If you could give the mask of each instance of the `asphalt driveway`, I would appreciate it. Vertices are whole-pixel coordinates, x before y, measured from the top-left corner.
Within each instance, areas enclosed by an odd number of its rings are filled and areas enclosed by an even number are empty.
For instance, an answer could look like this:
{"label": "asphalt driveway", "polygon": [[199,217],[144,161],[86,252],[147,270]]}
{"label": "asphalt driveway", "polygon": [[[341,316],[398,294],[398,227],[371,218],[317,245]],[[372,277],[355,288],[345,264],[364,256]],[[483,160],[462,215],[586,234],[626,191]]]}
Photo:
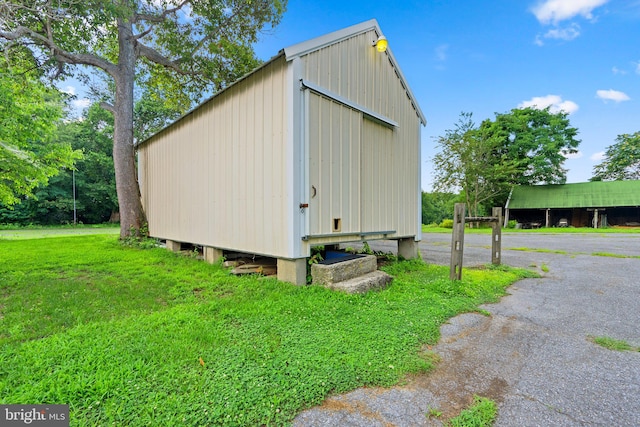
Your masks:
{"label": "asphalt driveway", "polygon": [[[589,341],[590,336],[609,336],[640,347],[640,258],[623,258],[619,256],[640,256],[640,235],[598,234],[505,234],[502,240],[504,264],[535,269],[543,274],[543,278],[522,280],[509,288],[509,294],[498,303],[482,306],[492,315],[465,314],[455,318],[441,328],[441,341],[432,349],[443,358],[437,368],[428,374],[410,379],[406,385],[388,389],[366,388],[330,398],[321,406],[301,413],[294,422],[294,426],[421,426],[442,425],[441,419],[456,414],[471,403],[474,395],[489,397],[498,403],[499,413],[495,426],[640,426],[640,352],[619,352],[605,349]],[[424,260],[432,263],[449,264],[451,238],[450,234],[425,234],[420,247]],[[490,263],[490,235],[466,234],[464,266]],[[372,248],[395,251],[395,243],[379,243]],[[431,408],[444,413],[440,418],[428,417]]]}

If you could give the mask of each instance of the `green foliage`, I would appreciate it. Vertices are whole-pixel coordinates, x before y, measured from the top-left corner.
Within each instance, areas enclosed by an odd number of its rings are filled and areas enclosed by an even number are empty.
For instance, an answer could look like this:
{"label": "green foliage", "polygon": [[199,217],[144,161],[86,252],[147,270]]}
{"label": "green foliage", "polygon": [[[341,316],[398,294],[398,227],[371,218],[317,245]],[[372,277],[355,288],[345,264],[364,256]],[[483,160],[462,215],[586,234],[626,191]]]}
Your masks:
{"label": "green foliage", "polygon": [[580,140],[575,139],[578,133],[576,128],[571,127],[567,112],[550,113],[549,107],[542,110],[534,108],[513,109],[510,113],[502,114],[497,114],[494,121],[487,120],[483,121],[479,129],[485,139],[495,140],[497,149],[494,154],[499,158],[512,163],[515,167],[514,172],[509,178],[508,185],[560,184],[566,182],[566,170],[562,167],[567,155],[576,153]]}
{"label": "green foliage", "polygon": [[54,138],[57,143],[70,146],[75,150],[83,153],[83,157],[75,162],[75,173],[62,169],[58,175],[50,179],[47,185],[42,185],[34,190],[35,198],[23,198],[21,203],[10,209],[0,208],[0,223],[53,225],[73,222],[74,197],[73,193],[75,180],[75,190],[77,221],[81,223],[103,223],[109,220],[113,212],[117,212],[118,208],[113,160],[112,156],[113,116],[94,103],[83,115],[82,120],[60,123],[56,129]]}
{"label": "green foliage", "polygon": [[31,69],[34,61],[27,52],[19,50],[8,54],[10,64],[4,55],[0,55],[0,205],[11,207],[20,201],[20,197],[33,197],[35,188],[39,185],[44,185],[63,168],[73,167],[74,160],[80,157],[80,153],[72,150],[69,144],[57,143],[53,138],[56,126],[63,117],[64,109],[63,97],[56,89],[43,83],[37,73]]}
{"label": "green foliage", "polygon": [[452,229],[453,227],[453,223],[454,223],[453,219],[444,219],[439,225],[439,227],[447,229]]}
{"label": "green foliage", "polygon": [[640,347],[636,347],[631,345],[624,340],[620,340],[605,336],[599,336],[597,337],[588,337],[592,342],[610,350],[619,351],[636,351],[640,352]]}
{"label": "green foliage", "polygon": [[640,131],[633,134],[626,134],[618,135],[616,139],[616,143],[608,147],[605,152],[605,156],[602,162],[594,166],[592,181],[621,180],[640,180]]}
{"label": "green foliage", "polygon": [[448,268],[415,261],[397,262],[383,268],[395,278],[388,290],[358,295],[346,295],[315,286],[297,287],[271,279],[233,276],[219,265],[212,265],[157,248],[143,251],[121,246],[113,235],[29,240],[0,240],[0,308],[0,399],[3,403],[42,402],[70,404],[72,425],[285,425],[302,409],[319,403],[328,395],[368,385],[392,385],[408,373],[429,370],[433,362],[419,354],[421,346],[437,342],[440,324],[459,313],[475,310],[479,304],[496,301],[510,283],[524,275],[523,270],[469,270],[462,282],[448,281]]}
{"label": "green foliage", "polygon": [[[140,249],[148,249],[155,248],[159,246],[159,242],[157,239],[149,237],[148,224],[144,224],[139,230],[132,229],[128,235],[120,241],[123,246]],[[199,253],[196,247],[194,249],[191,256],[195,258]]]}
{"label": "green foliage", "polygon": [[440,191],[451,191],[462,190],[469,214],[473,216],[481,216],[479,211],[484,203],[489,203],[503,191],[500,183],[505,182],[514,170],[513,162],[507,159],[497,158],[493,155],[498,150],[497,139],[487,137],[479,131],[472,119],[472,113],[462,113],[453,130],[447,130],[444,136],[438,137],[437,142],[440,151],[434,156],[434,187]]}
{"label": "green foliage", "polygon": [[450,420],[450,427],[487,427],[492,426],[498,412],[497,406],[495,402],[489,399],[478,396],[474,396],[474,402],[473,406],[462,411],[460,415]]}
{"label": "green foliage", "polygon": [[422,224],[439,224],[444,219],[450,219],[453,215],[454,205],[460,198],[460,196],[450,193],[432,192],[433,193],[422,192]]}
{"label": "green foliage", "polygon": [[[101,104],[114,114],[114,151],[120,154],[114,157],[115,174],[119,177],[118,193],[123,237],[129,233],[129,225],[139,228],[146,220],[136,184],[133,120],[135,84],[145,87],[156,101],[153,108],[143,105],[138,113],[152,118],[150,128],[145,128],[136,136],[143,138],[161,123],[167,112],[183,112],[206,94],[218,91],[259,65],[252,48],[261,30],[274,26],[279,22],[286,7],[286,0],[237,1],[233,0],[176,2],[144,0],[128,1],[95,0],[90,2],[80,2],[76,0],[0,0],[0,41],[6,41],[5,46],[29,51],[42,57],[41,68],[52,72],[55,77],[73,70],[77,77],[89,79],[84,69],[99,70],[109,77],[109,93],[102,93],[100,97],[114,102]],[[14,188],[7,189],[0,186],[0,201],[15,203],[18,199],[11,194],[25,194],[39,182],[46,182],[45,178],[37,179],[30,188],[17,179],[7,179],[2,175],[0,183],[13,182]],[[12,156],[29,160],[20,164],[34,164],[27,150],[11,142],[4,142],[0,133],[0,141]],[[44,178],[50,175],[41,154],[39,166],[31,169],[45,171]],[[33,172],[26,174],[12,167],[17,176],[32,176]],[[4,91],[0,89],[0,99],[5,99]]]}
{"label": "green foliage", "polygon": [[183,106],[170,102],[176,98],[168,94],[160,95],[158,88],[154,88],[146,87],[144,91],[136,102],[134,108],[134,134],[136,142],[141,142],[148,138],[166,126],[188,110],[191,105],[190,101]]}
{"label": "green foliage", "polygon": [[512,110],[508,113],[496,114],[495,120],[486,119],[477,127],[473,121],[471,113],[462,113],[454,129],[446,131],[444,136],[438,137],[437,142],[440,151],[434,157],[434,186],[440,191],[450,191],[463,190],[470,216],[481,216],[482,212],[490,212],[492,206],[503,206],[510,190],[515,185],[524,185],[564,183],[566,179],[566,171],[563,167],[566,155],[575,153],[580,141],[576,139],[578,129],[572,128],[565,112],[552,113],[547,109],[522,108]]}
{"label": "green foliage", "polygon": [[360,253],[369,255],[373,255],[374,252],[373,251],[367,241],[366,241],[364,242],[363,243],[363,247]]}
{"label": "green foliage", "polygon": [[432,418],[430,417],[438,418],[442,416],[443,415],[442,411],[441,411],[436,408],[431,408],[431,406],[428,410],[427,414],[427,418]]}

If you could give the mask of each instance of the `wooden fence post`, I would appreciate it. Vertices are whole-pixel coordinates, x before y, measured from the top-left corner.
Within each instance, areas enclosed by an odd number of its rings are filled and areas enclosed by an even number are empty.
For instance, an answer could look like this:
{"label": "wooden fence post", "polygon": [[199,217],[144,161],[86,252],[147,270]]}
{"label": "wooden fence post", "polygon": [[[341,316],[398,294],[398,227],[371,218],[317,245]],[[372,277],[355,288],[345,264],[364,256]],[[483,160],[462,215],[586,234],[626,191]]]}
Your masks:
{"label": "wooden fence post", "polygon": [[501,265],[501,236],[502,214],[502,207],[494,207],[492,210],[492,217],[496,217],[497,221],[492,222],[492,265]]}
{"label": "wooden fence post", "polygon": [[450,280],[461,280],[463,260],[464,232],[466,211],[465,213],[465,203],[455,203],[454,212],[451,252],[450,275]]}

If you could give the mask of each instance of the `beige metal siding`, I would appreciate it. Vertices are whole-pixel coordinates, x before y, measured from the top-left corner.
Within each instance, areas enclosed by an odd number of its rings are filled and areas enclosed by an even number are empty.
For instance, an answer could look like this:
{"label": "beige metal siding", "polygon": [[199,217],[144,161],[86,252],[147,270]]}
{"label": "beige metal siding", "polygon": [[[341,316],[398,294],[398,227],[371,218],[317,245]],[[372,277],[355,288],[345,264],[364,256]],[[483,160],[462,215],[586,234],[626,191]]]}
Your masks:
{"label": "beige metal siding", "polygon": [[393,134],[393,130],[365,118],[362,122],[362,232],[389,231],[395,230],[400,218],[398,214],[399,201],[398,184],[402,173],[396,169],[396,157]]}
{"label": "beige metal siding", "polygon": [[273,62],[220,94],[153,138],[140,148],[142,193],[152,236],[173,240],[274,256],[287,256],[287,185],[285,181],[287,126],[287,62],[282,58]]}
{"label": "beige metal siding", "polygon": [[[393,129],[366,119],[361,120],[362,132],[361,155],[362,178],[361,232],[397,230],[393,237],[419,236],[420,172],[420,121],[400,79],[386,54],[377,52],[371,43],[378,37],[372,30],[302,56],[304,78],[340,96],[397,122],[398,126]],[[311,126],[316,119],[311,113],[308,122]],[[347,216],[355,213],[342,213]],[[335,126],[336,122],[327,125]]]}
{"label": "beige metal siding", "polygon": [[309,180],[311,187],[309,204],[310,230],[311,235],[351,233],[361,232],[360,215],[360,134],[362,117],[361,113],[321,96],[311,93],[309,103],[309,117],[313,118],[309,124],[309,155],[310,175]]}

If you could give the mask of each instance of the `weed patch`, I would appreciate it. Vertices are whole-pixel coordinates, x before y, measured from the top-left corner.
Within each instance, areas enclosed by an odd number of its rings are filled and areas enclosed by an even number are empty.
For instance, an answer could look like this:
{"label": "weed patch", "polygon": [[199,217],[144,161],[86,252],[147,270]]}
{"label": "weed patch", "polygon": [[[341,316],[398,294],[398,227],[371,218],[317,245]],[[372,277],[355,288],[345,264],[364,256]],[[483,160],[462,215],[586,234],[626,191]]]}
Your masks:
{"label": "weed patch", "polygon": [[616,339],[610,337],[602,336],[596,337],[588,337],[590,341],[591,341],[607,349],[617,351],[625,351],[640,352],[640,347],[636,347],[631,345],[625,341]]}
{"label": "weed patch", "polygon": [[544,253],[563,254],[567,254],[567,251],[562,250],[544,249],[537,248],[519,247],[511,247],[513,248],[508,248],[509,250],[520,251],[531,252]]}
{"label": "weed patch", "polygon": [[631,258],[640,259],[640,256],[636,255],[629,255],[619,254],[604,252],[594,252],[590,255],[594,256],[609,257],[626,259],[627,258]]}
{"label": "weed patch", "polygon": [[497,406],[495,402],[489,399],[478,396],[474,396],[474,404],[469,408],[464,410],[456,417],[450,420],[448,424],[452,427],[488,427],[492,425],[497,415]]}

